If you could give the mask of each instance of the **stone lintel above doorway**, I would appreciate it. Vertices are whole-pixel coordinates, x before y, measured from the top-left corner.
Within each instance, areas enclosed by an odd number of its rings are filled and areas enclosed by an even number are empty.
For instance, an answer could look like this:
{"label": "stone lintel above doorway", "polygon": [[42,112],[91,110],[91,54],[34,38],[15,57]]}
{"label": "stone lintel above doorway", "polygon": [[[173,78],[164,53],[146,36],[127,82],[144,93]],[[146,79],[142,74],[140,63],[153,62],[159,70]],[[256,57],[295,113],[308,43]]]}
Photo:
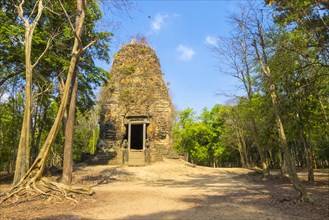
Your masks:
{"label": "stone lintel above doorway", "polygon": [[150,123],[149,119],[152,117],[148,115],[130,115],[128,116],[123,116],[125,117],[124,122],[124,124],[148,124]]}

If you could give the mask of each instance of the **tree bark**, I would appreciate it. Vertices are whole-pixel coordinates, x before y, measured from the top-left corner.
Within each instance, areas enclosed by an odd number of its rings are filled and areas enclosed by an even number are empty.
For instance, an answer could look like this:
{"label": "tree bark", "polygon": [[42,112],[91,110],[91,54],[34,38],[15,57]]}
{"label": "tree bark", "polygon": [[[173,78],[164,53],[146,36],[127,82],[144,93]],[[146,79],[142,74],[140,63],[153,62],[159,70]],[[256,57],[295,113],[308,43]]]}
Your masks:
{"label": "tree bark", "polygon": [[277,99],[275,91],[275,87],[273,83],[270,83],[270,92],[276,120],[276,125],[278,132],[280,140],[280,143],[284,153],[284,157],[285,163],[287,166],[290,181],[291,181],[294,187],[300,194],[301,199],[304,201],[309,201],[311,200],[307,192],[305,187],[303,186],[298,177],[296,169],[291,157],[289,150],[285,133],[281,119],[278,106]]}
{"label": "tree bark", "polygon": [[240,121],[239,118],[236,113],[233,113],[232,118],[232,127],[233,127],[237,142],[236,145],[237,145],[240,157],[240,161],[243,168],[249,168],[248,152],[247,152],[245,139],[243,134],[241,126],[239,122]]}
{"label": "tree bark", "polygon": [[[261,146],[259,139],[258,130],[254,117],[255,116],[250,116],[251,120],[252,132],[253,137],[256,144],[256,147],[259,154],[262,167],[263,175],[264,176],[269,176],[270,174],[268,164],[266,157],[265,151]],[[251,97],[250,100],[248,101],[251,101]]]}
{"label": "tree bark", "polygon": [[[54,122],[48,135],[37,157],[27,173],[24,177],[18,184],[22,183],[26,181],[27,185],[33,184],[37,180],[41,178],[47,161],[50,150],[55,140],[57,134],[67,105],[71,83],[76,64],[79,57],[84,50],[81,44],[81,40],[80,38],[82,34],[84,20],[85,16],[86,4],[85,0],[78,0],[77,5],[76,28],[74,29],[75,35],[71,58],[67,76],[62,100]],[[89,46],[93,44],[90,42]]]}
{"label": "tree bark", "polygon": [[313,152],[311,146],[310,140],[307,138],[304,130],[302,130],[301,136],[303,143],[305,152],[307,168],[308,170],[308,180],[310,183],[314,183],[314,161]]}
{"label": "tree bark", "polygon": [[13,181],[13,185],[15,185],[24,177],[27,172],[29,168],[30,151],[29,147],[30,143],[31,117],[32,105],[32,79],[33,67],[31,59],[32,41],[34,31],[37,24],[41,16],[43,11],[43,7],[42,0],[39,0],[38,5],[38,12],[32,24],[24,15],[23,7],[24,1],[23,1],[16,7],[19,16],[24,23],[25,27],[25,60],[26,68],[25,72],[26,78],[26,84],[25,89],[26,97],[22,128],[21,132],[20,139],[16,161],[15,172]]}
{"label": "tree bark", "polygon": [[289,176],[289,178],[292,183],[294,187],[299,193],[299,195],[303,201],[312,201],[308,194],[305,187],[302,184],[298,177],[297,173],[296,168],[292,160],[287,141],[284,128],[282,123],[279,109],[279,105],[277,101],[277,97],[276,92],[274,81],[273,81],[270,69],[268,65],[267,56],[265,50],[265,42],[263,36],[261,25],[260,23],[257,23],[258,32],[258,36],[260,40],[260,47],[262,51],[262,58],[258,50],[258,46],[255,39],[253,44],[262,72],[264,76],[268,83],[270,95],[271,97],[273,110],[274,110],[276,125],[276,129],[277,129],[280,141],[280,144],[284,154],[284,159]]}
{"label": "tree bark", "polygon": [[280,167],[280,171],[281,177],[285,177],[287,176],[286,173],[287,175],[287,170],[284,158],[284,156],[281,149],[280,148],[279,155]]}
{"label": "tree bark", "polygon": [[248,154],[245,140],[241,131],[240,128],[236,127],[235,128],[238,139],[238,148],[240,155],[241,159],[242,167],[246,168],[250,168],[249,158]]}
{"label": "tree bark", "polygon": [[247,168],[244,157],[244,155],[241,148],[241,144],[239,142],[238,147],[238,149],[240,157],[241,166],[244,168]]}
{"label": "tree bark", "polygon": [[62,183],[67,184],[65,185],[70,185],[72,181],[73,161],[73,144],[74,130],[75,114],[76,102],[78,83],[78,77],[77,68],[76,66],[74,73],[72,83],[71,99],[70,102],[68,115],[66,123],[65,132],[64,154],[63,163]]}
{"label": "tree bark", "polygon": [[[59,95],[61,101],[63,98],[63,96],[65,84],[63,77],[62,77],[59,72],[58,75],[58,81]],[[66,119],[67,121],[67,111],[65,111],[64,114],[62,121],[63,135],[65,138]]]}
{"label": "tree bark", "polygon": [[[245,91],[247,92],[247,96],[249,103],[251,103],[254,93],[252,89],[252,78],[250,72],[251,69],[249,63],[248,58],[247,49],[249,46],[247,42],[248,35],[246,26],[242,26],[241,28],[243,33],[243,40],[239,43],[241,47],[243,56],[242,59],[243,64],[244,62],[245,68],[245,73],[241,73],[242,77],[242,81],[244,85]],[[252,135],[256,145],[257,150],[259,154],[261,162],[263,174],[263,176],[268,176],[269,174],[268,164],[266,158],[265,151],[266,150],[262,148],[259,138],[258,130],[254,115],[253,115],[249,113],[250,115]]]}
{"label": "tree bark", "polygon": [[[228,56],[224,55],[224,57],[235,72],[228,74],[240,80],[247,95],[248,102],[251,103],[254,95],[253,88],[252,78],[251,73],[253,68],[252,63],[250,57],[250,46],[248,42],[249,35],[247,26],[248,18],[247,14],[244,10],[239,16],[232,16],[231,18],[234,23],[238,24],[238,34],[235,35],[233,40],[229,43],[228,47],[231,48]],[[261,161],[261,165],[263,172],[263,176],[268,176],[269,172],[267,158],[265,153],[266,151],[265,146],[261,145],[258,129],[254,116],[250,110],[248,110],[248,116],[250,120],[251,127],[251,131],[254,142]],[[227,50],[218,49],[218,51],[223,54],[229,53]],[[249,156],[246,154],[247,158]]]}

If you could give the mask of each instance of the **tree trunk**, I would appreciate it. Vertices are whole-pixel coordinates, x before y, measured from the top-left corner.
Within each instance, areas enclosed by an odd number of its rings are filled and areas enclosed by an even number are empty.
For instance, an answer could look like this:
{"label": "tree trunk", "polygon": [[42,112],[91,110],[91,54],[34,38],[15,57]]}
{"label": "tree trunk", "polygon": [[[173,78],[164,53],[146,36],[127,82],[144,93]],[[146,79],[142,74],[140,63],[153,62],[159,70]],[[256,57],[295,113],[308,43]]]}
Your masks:
{"label": "tree trunk", "polygon": [[314,160],[313,153],[311,145],[311,143],[309,143],[306,145],[307,149],[306,147],[307,155],[307,160],[309,161],[308,166],[308,180],[310,183],[314,183]]}
{"label": "tree trunk", "polygon": [[[248,36],[248,32],[246,26],[241,26],[241,29],[243,33],[243,39],[241,42],[239,41],[242,51],[242,62],[244,63],[245,67],[245,74],[241,73],[242,79],[249,103],[251,103],[253,96],[254,93],[252,87],[252,78],[250,73],[251,71],[250,64],[249,66],[248,54],[247,50],[249,46],[247,42]],[[252,131],[252,135],[254,140],[256,144],[256,147],[260,157],[262,167],[263,175],[264,176],[268,176],[269,174],[268,164],[266,159],[265,150],[261,145],[259,138],[257,125],[254,116],[249,111],[251,121]],[[248,160],[247,156],[249,155],[246,155],[246,160]]]}
{"label": "tree trunk", "polygon": [[247,148],[246,142],[245,140],[245,136],[243,132],[243,129],[240,123],[239,124],[239,120],[237,117],[233,116],[233,126],[235,134],[237,139],[237,143],[238,149],[240,155],[240,159],[242,167],[246,168],[250,168],[250,164],[249,155]]}
{"label": "tree trunk", "polygon": [[18,151],[16,160],[15,173],[13,181],[13,185],[15,185],[24,177],[27,172],[29,168],[30,151],[29,147],[30,143],[31,115],[32,107],[32,74],[34,65],[32,65],[31,57],[32,43],[33,34],[37,23],[40,18],[42,14],[43,9],[42,0],[38,1],[38,12],[32,24],[24,15],[23,6],[24,1],[19,4],[19,6],[16,6],[18,14],[25,26],[25,62],[26,68],[25,72],[26,78],[26,82],[25,89],[26,97],[24,113],[19,145],[18,147]]}
{"label": "tree trunk", "polygon": [[281,150],[279,152],[280,168],[280,171],[281,177],[286,177],[287,170],[284,158],[284,156]]}
{"label": "tree trunk", "polygon": [[67,184],[65,185],[70,185],[72,180],[73,162],[73,146],[74,128],[75,116],[76,100],[78,84],[78,78],[77,67],[76,67],[73,75],[71,97],[68,115],[66,123],[65,134],[64,153],[63,164],[62,183]]}
{"label": "tree trunk", "polygon": [[[250,168],[250,160],[248,151],[246,141],[244,137],[243,138],[243,134],[240,135],[241,139],[242,148],[245,159],[244,158],[245,162],[246,168]],[[239,132],[241,133],[241,131]]]}
{"label": "tree trunk", "polygon": [[35,144],[35,147],[36,151],[32,161],[34,161],[37,156],[37,155],[39,151],[40,144],[42,135],[42,132],[44,129],[45,122],[47,118],[47,107],[44,107],[42,118],[41,120],[41,124],[39,128],[40,129],[37,136]]}
{"label": "tree trunk", "polygon": [[296,169],[292,159],[291,156],[287,142],[287,141],[284,128],[281,119],[279,111],[279,107],[277,102],[277,98],[275,90],[275,86],[272,80],[270,73],[269,67],[267,65],[267,68],[262,70],[267,70],[264,73],[268,80],[270,93],[276,121],[276,126],[278,133],[282,150],[283,150],[284,156],[284,160],[289,176],[289,178],[293,185],[295,189],[299,192],[300,196],[303,201],[311,201],[311,199],[308,194],[305,187],[302,184],[298,177]]}
{"label": "tree trunk", "polygon": [[[58,75],[58,81],[59,95],[61,101],[63,98],[63,96],[65,84],[63,77],[62,77],[59,72]],[[66,119],[67,121],[67,111],[65,111],[64,114],[62,121],[63,135],[65,138]]]}
{"label": "tree trunk", "polygon": [[284,154],[284,159],[288,172],[290,181],[291,181],[294,187],[299,193],[299,195],[303,201],[312,201],[308,194],[305,187],[302,184],[298,177],[295,166],[291,158],[291,157],[286,137],[284,128],[282,123],[279,109],[279,105],[277,101],[277,98],[275,86],[271,73],[268,63],[267,55],[265,49],[265,41],[263,35],[261,22],[257,20],[258,35],[260,42],[260,47],[262,51],[262,57],[258,50],[258,46],[255,39],[253,44],[260,66],[262,72],[266,80],[267,80],[273,108],[276,122],[276,126],[278,133],[282,150]]}
{"label": "tree trunk", "polygon": [[243,168],[247,168],[245,160],[244,153],[243,154],[241,143],[239,143],[238,146],[238,152],[239,150],[241,164]]}
{"label": "tree trunk", "polygon": [[[263,175],[264,176],[269,176],[270,174],[268,164],[266,158],[265,150],[262,148],[259,140],[258,131],[255,120],[253,116],[251,116],[251,120],[252,132],[253,137],[256,144],[256,147],[260,157],[262,167]],[[250,100],[251,102],[251,99]]]}
{"label": "tree trunk", "polygon": [[328,117],[326,112],[326,108],[324,106],[322,101],[320,100],[319,99],[320,106],[324,116],[325,122],[325,123],[327,126],[328,128],[329,126],[329,122]]}
{"label": "tree trunk", "polygon": [[235,128],[238,139],[238,149],[240,154],[242,167],[245,168],[250,168],[250,166],[248,154],[245,140],[241,131],[237,126],[236,128]]}
{"label": "tree trunk", "polygon": [[310,183],[314,183],[314,163],[313,154],[311,146],[310,140],[307,140],[307,138],[304,132],[300,135],[302,135],[302,138],[304,146],[305,151],[306,161],[308,172],[308,180]]}
{"label": "tree trunk", "polygon": [[[300,114],[299,121],[299,131],[300,137],[304,147],[305,156],[307,169],[308,169],[308,180],[310,183],[314,183],[314,159],[313,152],[311,144],[310,129],[309,130],[308,138],[306,132],[307,132],[304,125],[305,121]],[[309,124],[309,120],[307,120],[308,122]]]}
{"label": "tree trunk", "polygon": [[49,155],[50,149],[54,142],[57,134],[67,105],[72,78],[78,58],[83,51],[80,38],[82,34],[83,24],[84,22],[86,5],[84,0],[78,0],[77,3],[76,29],[75,34],[74,44],[72,50],[72,55],[69,67],[62,100],[54,122],[48,135],[37,157],[31,167],[27,173],[21,181],[28,180],[28,185],[32,183],[41,178]]}

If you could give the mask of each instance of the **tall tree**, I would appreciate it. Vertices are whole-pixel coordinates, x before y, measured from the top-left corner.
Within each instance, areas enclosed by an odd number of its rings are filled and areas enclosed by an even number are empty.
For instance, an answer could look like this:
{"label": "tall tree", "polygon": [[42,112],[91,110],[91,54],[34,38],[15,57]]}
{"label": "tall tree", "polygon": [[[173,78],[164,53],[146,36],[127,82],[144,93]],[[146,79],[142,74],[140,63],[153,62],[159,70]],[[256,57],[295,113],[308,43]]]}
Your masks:
{"label": "tall tree", "polygon": [[[32,188],[39,192],[41,191],[36,186],[36,181],[41,180],[48,157],[51,148],[54,142],[60,126],[67,104],[69,98],[69,94],[74,71],[78,60],[81,54],[90,46],[96,42],[94,41],[90,42],[87,46],[83,47],[81,39],[87,6],[87,1],[83,0],[78,0],[76,8],[76,16],[75,27],[71,22],[70,25],[74,33],[74,43],[72,49],[72,55],[68,71],[62,100],[54,122],[48,135],[37,157],[32,165],[24,177],[15,185],[10,189],[4,197],[1,202],[5,201],[13,195],[27,188]],[[52,188],[54,184],[46,180],[43,180],[44,184],[48,184],[49,188]],[[54,185],[60,188],[60,186],[56,184]],[[86,193],[91,193],[88,189]]]}
{"label": "tall tree", "polygon": [[81,41],[81,37],[83,29],[85,14],[87,3],[85,0],[77,0],[77,8],[76,23],[75,28],[71,22],[70,25],[73,31],[74,29],[74,42],[72,50],[72,55],[65,85],[63,97],[54,123],[42,148],[39,154],[25,178],[32,177],[28,182],[29,184],[41,178],[46,164],[46,160],[59,128],[61,120],[62,120],[67,103],[69,98],[69,94],[71,86],[71,83],[76,65],[80,55],[85,49],[95,42],[91,42],[84,48]]}
{"label": "tall tree", "polygon": [[68,113],[68,116],[66,120],[65,127],[65,138],[64,147],[63,166],[62,183],[67,184],[65,185],[70,185],[72,180],[73,164],[73,146],[74,126],[75,118],[76,104],[76,100],[78,85],[78,75],[77,70],[76,68],[73,75],[73,79],[71,85],[71,94]]}
{"label": "tall tree", "polygon": [[[31,115],[32,103],[32,79],[33,69],[38,63],[48,49],[49,47],[49,43],[45,50],[35,62],[36,63],[32,63],[31,56],[33,34],[36,27],[42,14],[44,8],[42,0],[38,0],[35,4],[32,11],[29,15],[25,15],[23,7],[25,1],[23,0],[16,6],[17,12],[25,27],[25,40],[24,38],[25,46],[25,76],[26,80],[25,91],[26,98],[22,129],[21,132],[16,162],[15,174],[13,182],[13,185],[17,184],[24,176],[29,168],[30,152],[29,146],[30,144]],[[34,15],[36,10],[38,12]]]}
{"label": "tall tree", "polygon": [[[82,35],[82,41],[90,41],[93,39],[97,39],[93,46],[86,50],[81,56],[77,62],[73,78],[71,87],[69,109],[68,108],[67,118],[65,118],[64,128],[65,135],[64,150],[63,167],[62,182],[65,184],[70,185],[72,180],[73,158],[72,150],[73,152],[74,130],[76,106],[78,104],[82,113],[91,109],[94,104],[95,104],[90,96],[93,90],[93,86],[98,86],[105,82],[108,73],[101,69],[96,67],[92,56],[97,56],[98,59],[109,62],[108,46],[108,42],[111,36],[111,33],[98,31],[95,25],[97,21],[101,19],[102,15],[98,4],[94,2],[90,2],[89,9],[86,13],[86,21],[89,25],[85,26],[85,31],[89,35]],[[80,95],[80,100],[77,100],[78,89],[80,86],[80,91],[84,91],[85,95],[84,96]],[[86,97],[84,100],[85,103],[77,103],[77,101],[83,100],[82,97]],[[78,85],[79,74],[82,79]],[[67,19],[71,24],[70,17],[66,16]],[[65,11],[64,4],[61,9]],[[93,75],[89,73],[93,71]]]}
{"label": "tall tree", "polygon": [[[247,95],[247,99],[250,106],[254,95],[254,78],[255,74],[253,70],[254,66],[253,62],[254,56],[250,42],[248,27],[246,24],[248,21],[250,12],[253,8],[241,6],[238,14],[233,14],[230,19],[234,27],[234,29],[231,34],[230,38],[224,38],[220,40],[219,45],[214,47],[213,51],[218,58],[223,60],[222,64],[221,72],[236,78],[242,83],[242,87]],[[258,126],[257,126],[255,117],[252,111],[249,111],[250,128],[252,132],[254,142],[260,157],[264,177],[265,176],[269,175],[269,169],[266,154],[266,150],[260,141],[259,130]],[[241,142],[239,145],[243,146]]]}
{"label": "tall tree", "polygon": [[[317,80],[324,80],[329,66],[328,58],[329,52],[328,48],[329,44],[329,34],[328,30],[329,14],[328,12],[329,4],[327,0],[287,1],[278,0],[272,1],[265,1],[271,5],[274,10],[274,15],[275,21],[286,32],[279,44],[281,52],[283,50],[297,61],[294,67],[293,73],[300,77],[295,83],[299,85],[297,89],[300,91],[294,94],[302,100],[303,106],[297,113],[299,117],[295,118],[299,121],[297,127],[301,141],[304,145],[308,170],[308,178],[310,182],[314,182],[314,152],[311,139],[311,133],[310,118],[315,113],[317,108],[322,109],[324,97],[315,91],[325,91],[324,83],[317,83]],[[312,97],[317,97],[318,103],[312,103]],[[324,118],[326,119],[325,112],[322,110]],[[314,88],[320,85],[320,87]]]}
{"label": "tall tree", "polygon": [[[266,81],[271,98],[274,113],[276,122],[276,126],[280,140],[280,144],[282,148],[284,154],[284,158],[287,168],[290,179],[294,187],[300,194],[301,199],[304,201],[310,201],[311,199],[308,194],[305,187],[301,183],[298,177],[294,162],[291,157],[291,156],[287,141],[286,134],[282,121],[280,111],[280,107],[277,98],[277,93],[276,88],[271,70],[269,63],[269,54],[264,31],[263,20],[263,15],[261,10],[255,10],[254,12],[253,20],[255,23],[253,34],[254,39],[253,46],[255,50],[258,62],[262,73]],[[260,17],[256,16],[260,14]]]}

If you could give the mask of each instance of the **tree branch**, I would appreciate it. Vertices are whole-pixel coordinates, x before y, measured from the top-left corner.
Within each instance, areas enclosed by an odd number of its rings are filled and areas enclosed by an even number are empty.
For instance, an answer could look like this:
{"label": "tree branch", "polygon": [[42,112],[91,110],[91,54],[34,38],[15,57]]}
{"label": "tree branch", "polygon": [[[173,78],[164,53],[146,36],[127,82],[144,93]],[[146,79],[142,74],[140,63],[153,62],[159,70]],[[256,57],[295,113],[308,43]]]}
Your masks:
{"label": "tree branch", "polygon": [[75,32],[75,29],[73,24],[68,14],[61,1],[62,0],[58,0],[61,7],[66,17],[73,32]]}
{"label": "tree branch", "polygon": [[36,3],[35,3],[31,13],[30,14],[27,19],[29,21],[31,18],[36,9],[38,4],[40,0],[37,0]]}
{"label": "tree branch", "polygon": [[22,72],[18,71],[14,73],[12,73],[6,76],[0,80],[0,87],[8,80],[13,77],[20,75],[21,73]]}
{"label": "tree branch", "polygon": [[58,13],[48,7],[43,7],[48,10],[52,13],[56,15],[60,16],[60,13]]}
{"label": "tree branch", "polygon": [[89,47],[95,44],[98,40],[99,39],[96,39],[92,41],[87,45],[83,48],[81,52],[83,52]]}
{"label": "tree branch", "polygon": [[66,10],[61,1],[62,0],[58,0],[61,7],[66,17],[73,32],[75,36],[78,40],[79,41],[79,45],[83,45],[82,44],[81,38],[77,35],[76,30],[76,29],[73,24]]}
{"label": "tree branch", "polygon": [[17,10],[18,15],[24,23],[27,27],[28,21],[24,18],[23,9],[23,5],[25,1],[23,0],[22,1],[18,6],[16,4],[15,6]]}
{"label": "tree branch", "polygon": [[[38,5],[38,11],[37,15],[34,20],[32,24],[33,29],[37,24],[42,14],[42,12],[44,8],[42,0],[39,0]],[[32,13],[31,14],[32,16]]]}
{"label": "tree branch", "polygon": [[324,8],[328,10],[329,10],[329,1],[327,0],[317,0],[318,3],[323,5]]}
{"label": "tree branch", "polygon": [[54,34],[53,36],[48,39],[46,47],[42,53],[37,59],[33,65],[32,64],[32,69],[37,65],[40,60],[44,57],[48,50],[52,41],[57,35],[58,34]]}
{"label": "tree branch", "polygon": [[[60,16],[60,13],[58,13],[49,7],[48,6],[49,4],[48,4],[45,6],[43,7],[48,10],[52,13],[58,16]],[[53,5],[50,4],[52,7]],[[49,1],[49,3],[50,3],[50,2]]]}

